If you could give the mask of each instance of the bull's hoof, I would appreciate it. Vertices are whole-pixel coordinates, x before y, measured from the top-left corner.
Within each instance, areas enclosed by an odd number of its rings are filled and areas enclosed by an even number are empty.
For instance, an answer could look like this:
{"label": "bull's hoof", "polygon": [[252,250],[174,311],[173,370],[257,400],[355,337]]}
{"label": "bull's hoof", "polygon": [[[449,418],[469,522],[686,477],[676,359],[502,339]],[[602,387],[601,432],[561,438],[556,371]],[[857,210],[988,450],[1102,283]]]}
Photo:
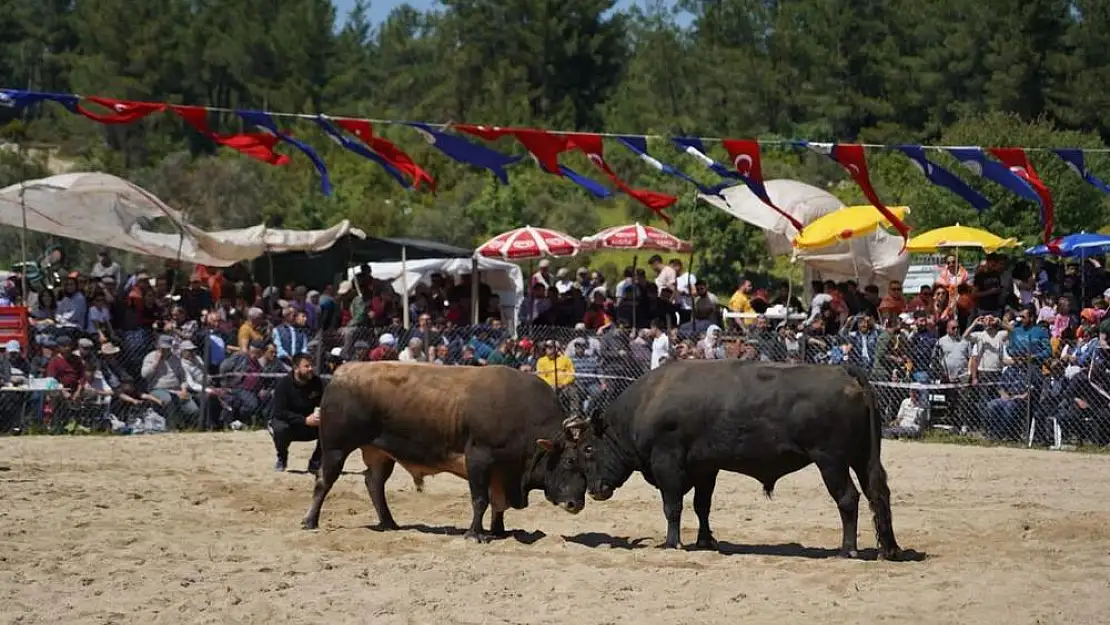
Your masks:
{"label": "bull's hoof", "polygon": [[858,550],[854,549],[841,549],[838,554],[839,557],[847,559],[858,559],[859,557]]}
{"label": "bull's hoof", "polygon": [[318,524],[316,521],[308,519],[304,519],[301,524],[302,529],[307,530],[314,530],[318,529]]}
{"label": "bull's hoof", "polygon": [[665,550],[670,549],[683,549],[683,544],[679,541],[666,541],[658,547]]}
{"label": "bull's hoof", "polygon": [[719,551],[719,545],[717,540],[711,536],[706,537],[699,537],[695,545],[695,549],[700,550],[715,551]]}
{"label": "bull's hoof", "polygon": [[506,529],[503,523],[495,523],[491,525],[490,534],[496,538],[507,538],[510,534]]}
{"label": "bull's hoof", "polygon": [[379,531],[392,531],[399,530],[400,527],[394,520],[390,519],[386,521],[381,521],[373,528]]}
{"label": "bull's hoof", "polygon": [[892,549],[880,549],[877,557],[881,560],[892,561],[899,561],[902,557],[902,553],[901,549],[896,548]]}
{"label": "bull's hoof", "polygon": [[480,544],[485,544],[491,542],[493,538],[492,535],[483,531],[476,531],[470,528],[464,535],[464,539],[468,540],[472,540]]}

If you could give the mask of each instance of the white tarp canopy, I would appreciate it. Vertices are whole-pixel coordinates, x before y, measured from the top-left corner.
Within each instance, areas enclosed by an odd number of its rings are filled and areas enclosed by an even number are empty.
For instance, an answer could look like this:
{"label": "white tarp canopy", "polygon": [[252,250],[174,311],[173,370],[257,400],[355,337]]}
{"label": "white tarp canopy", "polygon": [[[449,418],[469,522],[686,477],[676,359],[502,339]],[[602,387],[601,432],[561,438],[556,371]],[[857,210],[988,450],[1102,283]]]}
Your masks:
{"label": "white tarp canopy", "polygon": [[[30,230],[73,239],[134,253],[212,266],[226,266],[259,257],[267,252],[318,251],[328,248],[348,233],[364,239],[365,234],[345,220],[327,230],[301,231],[269,229],[262,225],[242,229],[206,232],[185,222],[183,215],[146,190],[123,179],[99,172],[83,172],[62,174],[35,180],[30,180],[0,189],[0,225],[23,228],[23,207],[26,206],[26,228]],[[166,218],[176,231],[170,234],[150,230],[152,220]]]}
{"label": "white tarp canopy", "polygon": [[[788,220],[767,206],[743,184],[727,188],[721,192],[724,197],[700,194],[699,199],[763,230],[768,249],[772,255],[793,255],[826,280],[857,280],[861,286],[873,283],[884,293],[889,280],[903,280],[908,270],[909,255],[901,252],[902,239],[879,228],[871,234],[814,250],[795,250],[791,242],[798,232]],[[838,198],[821,189],[796,180],[767,180],[765,186],[772,202],[804,225],[845,206]]]}
{"label": "white tarp canopy", "polygon": [[[473,258],[441,258],[414,260],[399,262],[384,262],[368,263],[374,278],[392,281],[392,286],[397,293],[404,293],[406,282],[408,286],[408,295],[412,294],[419,283],[430,284],[432,274],[438,273],[444,276],[468,275],[472,272]],[[512,320],[516,319],[524,287],[523,273],[517,264],[485,257],[477,257],[480,281],[488,285],[493,292],[499,296],[503,312],[512,311]],[[348,279],[353,280],[359,268],[353,267],[348,270]],[[402,263],[405,267],[406,275],[402,277]]]}

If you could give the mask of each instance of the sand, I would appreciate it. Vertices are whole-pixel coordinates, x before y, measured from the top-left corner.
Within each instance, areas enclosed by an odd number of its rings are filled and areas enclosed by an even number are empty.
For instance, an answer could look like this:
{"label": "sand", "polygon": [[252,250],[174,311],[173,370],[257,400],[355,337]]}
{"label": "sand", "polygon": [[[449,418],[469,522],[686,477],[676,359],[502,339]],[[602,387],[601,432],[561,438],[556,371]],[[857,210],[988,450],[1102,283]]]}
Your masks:
{"label": "sand", "polygon": [[[533,493],[531,508],[506,515],[513,537],[482,546],[460,538],[470,516],[465,482],[448,474],[430,478],[422,494],[399,467],[389,483],[392,510],[403,531],[379,532],[360,474],[343,475],[325,504],[319,532],[298,529],[310,499],[312,478],[304,473],[273,473],[271,448],[266,432],[221,434],[169,434],[140,437],[28,437],[0,439],[0,623],[435,623],[441,625],[468,623],[849,623],[889,621],[924,623],[1095,623],[1110,620],[1110,456],[895,442],[884,445],[884,460],[891,476],[895,529],[901,545],[923,556],[915,562],[875,562],[869,515],[861,519],[861,546],[872,561],[832,558],[840,535],[839,517],[813,466],[783,479],[769,502],[753,479],[725,474],[718,483],[713,522],[725,553],[659,551],[665,528],[657,492],[636,476],[608,502],[589,501],[585,511],[574,517]],[[696,526],[688,495],[682,538],[692,544]],[[303,469],[311,446],[297,444],[290,465]],[[363,470],[357,455],[348,460],[347,471]]]}

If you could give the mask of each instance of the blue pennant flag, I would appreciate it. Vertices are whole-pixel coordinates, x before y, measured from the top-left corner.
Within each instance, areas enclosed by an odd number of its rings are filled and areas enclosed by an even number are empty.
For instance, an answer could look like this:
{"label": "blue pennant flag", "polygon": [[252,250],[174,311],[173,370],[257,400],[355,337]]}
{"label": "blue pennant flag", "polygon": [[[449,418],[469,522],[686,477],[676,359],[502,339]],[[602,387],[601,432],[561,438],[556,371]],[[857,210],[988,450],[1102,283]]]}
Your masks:
{"label": "blue pennant flag", "polygon": [[18,111],[28,106],[45,101],[57,102],[74,113],[78,113],[79,96],[71,94],[60,94],[8,89],[0,89],[0,108],[9,108]]}
{"label": "blue pennant flag", "polygon": [[616,139],[628,149],[639,156],[639,158],[651,167],[665,174],[685,180],[696,186],[702,194],[711,195],[719,195],[720,191],[731,185],[723,183],[712,187],[703,185],[695,179],[674,167],[656,159],[648,153],[647,143],[645,137],[633,136],[620,136]]}
{"label": "blue pennant flag", "polygon": [[982,149],[978,147],[953,147],[946,150],[964,165],[963,166],[973,173],[988,179],[1006,188],[1021,197],[1040,204],[1042,200],[1033,187],[1003,164],[988,158]]}
{"label": "blue pennant flag", "polygon": [[913,163],[926,177],[933,184],[946,188],[959,196],[981,212],[990,207],[990,202],[982,195],[951,172],[928,160],[922,146],[916,145],[893,146],[910,158]]}
{"label": "blue pennant flag", "polygon": [[324,133],[339,145],[344,148],[377,163],[392,177],[400,184],[407,189],[411,188],[403,174],[380,155],[374,152],[361,142],[351,138],[320,114],[316,119],[317,124]]}
{"label": "blue pennant flag", "polygon": [[703,163],[707,167],[723,178],[727,179],[743,181],[743,177],[737,172],[729,169],[729,168],[706,155],[706,150],[700,138],[692,137],[679,137],[671,139],[678,150],[692,156]]}
{"label": "blue pennant flag", "polygon": [[236,113],[246,122],[278,137],[281,141],[291,144],[307,156],[313,163],[321,177],[321,182],[324,195],[331,195],[332,191],[329,174],[326,165],[316,152],[308,145],[279,130],[272,118],[268,113],[257,111],[247,111],[241,110]]}
{"label": "blue pennant flag", "polygon": [[520,161],[524,156],[509,156],[467,140],[461,137],[437,130],[425,124],[416,122],[408,122],[408,124],[422,134],[427,141],[445,155],[455,161],[489,170],[504,184],[508,184],[508,175],[505,168]]}
{"label": "blue pennant flag", "polygon": [[560,164],[559,167],[561,173],[572,182],[586,190],[599,199],[606,199],[612,197],[612,193],[603,185],[592,179],[580,174],[564,165]]}
{"label": "blue pennant flag", "polygon": [[1086,167],[1084,154],[1081,149],[1069,149],[1057,149],[1053,151],[1067,164],[1067,166],[1077,173],[1089,183],[1097,188],[1104,193],[1110,194],[1110,187],[1105,183],[1091,173]]}

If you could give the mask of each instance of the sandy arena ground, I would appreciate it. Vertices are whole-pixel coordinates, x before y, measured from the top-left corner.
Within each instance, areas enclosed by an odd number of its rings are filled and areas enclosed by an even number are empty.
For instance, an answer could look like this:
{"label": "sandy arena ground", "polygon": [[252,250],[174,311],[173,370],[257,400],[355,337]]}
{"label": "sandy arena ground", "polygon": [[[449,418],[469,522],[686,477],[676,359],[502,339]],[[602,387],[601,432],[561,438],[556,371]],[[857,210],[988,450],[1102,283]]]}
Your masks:
{"label": "sandy arena ground", "polygon": [[[926,554],[918,562],[851,561],[830,557],[839,540],[839,517],[813,466],[781,480],[774,501],[766,501],[755,480],[728,474],[718,484],[713,521],[726,554],[658,550],[665,528],[657,493],[636,476],[608,502],[589,502],[583,513],[572,517],[533,492],[531,508],[506,515],[516,536],[481,547],[460,538],[470,514],[464,481],[445,474],[429,479],[424,493],[416,493],[409,476],[398,467],[389,484],[394,516],[407,529],[386,534],[367,528],[376,521],[360,475],[344,474],[326,503],[318,533],[297,528],[310,500],[312,478],[302,473],[274,474],[266,432],[132,437],[0,438],[0,621],[7,623],[325,623],[637,623],[855,623],[875,620],[923,623],[1106,623],[1110,614],[1110,457],[1061,452],[974,448],[932,444],[886,443],[883,456],[893,481],[895,530],[902,547]],[[861,547],[874,557],[869,515],[861,519]],[[697,526],[688,495],[683,537],[691,543]],[[311,446],[297,444],[290,465],[303,469]],[[346,469],[361,472],[361,460],[353,454]]]}

